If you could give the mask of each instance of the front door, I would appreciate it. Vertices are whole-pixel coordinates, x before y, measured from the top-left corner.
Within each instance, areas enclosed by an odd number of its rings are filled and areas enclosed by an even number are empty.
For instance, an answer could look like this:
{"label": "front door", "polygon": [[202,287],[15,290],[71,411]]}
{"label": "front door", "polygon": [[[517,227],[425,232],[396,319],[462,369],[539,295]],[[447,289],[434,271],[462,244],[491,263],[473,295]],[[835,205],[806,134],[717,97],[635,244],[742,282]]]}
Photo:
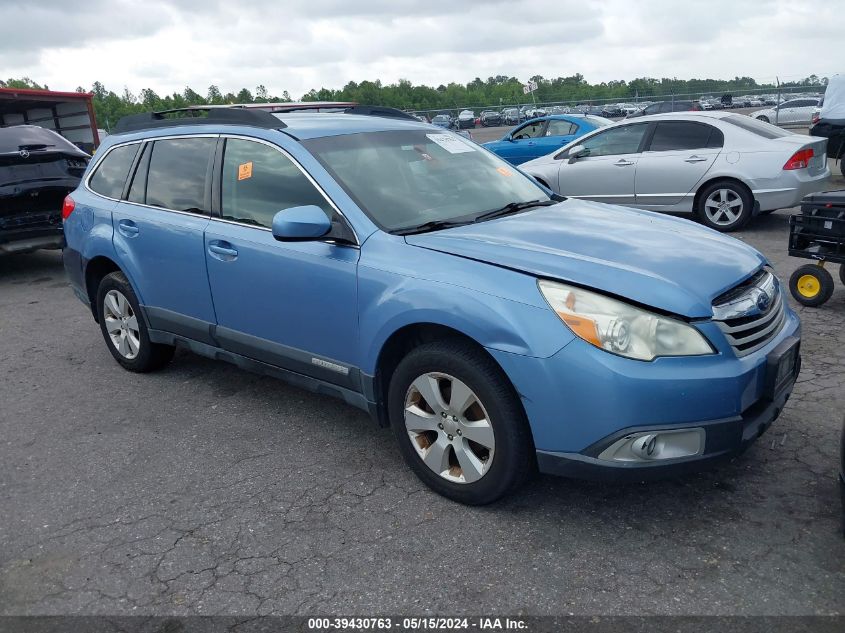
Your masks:
{"label": "front door", "polygon": [[635,177],[640,154],[640,149],[649,123],[637,123],[607,129],[587,138],[581,144],[584,148],[583,155],[570,163],[568,158],[562,158],[559,162],[559,192],[565,196],[589,199],[614,204],[633,205],[635,201]]}
{"label": "front door", "polygon": [[356,342],[358,335],[357,312],[357,264],[360,250],[356,247],[320,241],[280,242],[273,237],[271,230],[272,218],[278,210],[303,205],[318,205],[335,221],[344,221],[326,198],[290,157],[276,146],[263,142],[238,138],[227,138],[222,159],[220,207],[206,230],[205,245],[209,280],[217,316],[216,337],[223,347],[238,354],[340,385],[353,387]]}
{"label": "front door", "polygon": [[513,165],[517,165],[543,154],[537,154],[536,144],[545,136],[547,120],[538,120],[526,123],[516,129],[503,139],[497,153]]}

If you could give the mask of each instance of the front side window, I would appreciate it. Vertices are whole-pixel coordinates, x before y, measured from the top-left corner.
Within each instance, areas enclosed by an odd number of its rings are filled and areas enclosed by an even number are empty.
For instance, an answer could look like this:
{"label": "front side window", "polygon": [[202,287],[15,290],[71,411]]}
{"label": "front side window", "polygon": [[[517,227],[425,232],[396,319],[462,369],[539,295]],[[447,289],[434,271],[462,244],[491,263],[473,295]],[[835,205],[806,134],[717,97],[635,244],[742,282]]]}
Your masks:
{"label": "front side window", "polygon": [[302,141],[304,145],[363,210],[384,230],[392,231],[416,227],[424,223],[465,219],[514,203],[551,200],[541,188],[511,165],[472,142],[450,132],[432,132],[423,130],[369,132],[325,137]]}
{"label": "front side window", "polygon": [[539,121],[537,122],[529,123],[515,131],[512,136],[513,139],[518,140],[542,137],[546,126],[546,121]]}
{"label": "front side window", "polygon": [[709,125],[694,122],[682,121],[662,121],[657,123],[655,131],[648,151],[688,150],[721,147],[723,143],[723,135],[719,130]]}
{"label": "front side window", "polygon": [[100,163],[89,182],[90,188],[97,193],[110,198],[120,199],[131,167],[140,144],[133,144],[116,147],[109,152]]}
{"label": "front side window", "polygon": [[217,139],[200,137],[157,140],[153,145],[147,178],[146,195],[146,204],[173,210],[197,213],[208,213],[210,209],[207,178]]}
{"label": "front side window", "polygon": [[600,133],[586,140],[582,144],[587,151],[582,155],[592,157],[635,153],[639,151],[640,144],[647,128],[648,124],[643,124],[628,125],[607,130]]}
{"label": "front side window", "polygon": [[335,212],[325,198],[295,164],[286,156],[276,149],[262,143],[239,139],[227,139],[224,152],[221,199],[221,217],[225,219],[271,229],[273,218],[277,212],[292,207],[310,205],[317,205],[331,218]]}

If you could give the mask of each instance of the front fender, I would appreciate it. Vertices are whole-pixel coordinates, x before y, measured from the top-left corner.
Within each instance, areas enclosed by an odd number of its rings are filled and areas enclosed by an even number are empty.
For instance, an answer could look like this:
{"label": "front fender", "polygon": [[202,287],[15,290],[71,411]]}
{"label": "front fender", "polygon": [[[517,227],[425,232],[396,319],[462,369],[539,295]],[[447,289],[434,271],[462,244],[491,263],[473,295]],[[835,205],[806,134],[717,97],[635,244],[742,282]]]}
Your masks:
{"label": "front fender", "polygon": [[[555,354],[574,338],[569,330],[542,300],[532,303],[539,294],[533,277],[491,265],[411,246],[402,243],[403,257],[394,252],[391,266],[362,254],[363,263],[359,266],[359,280],[360,368],[367,373],[374,374],[381,349],[392,334],[404,327],[416,324],[436,324],[457,330],[486,348],[519,355],[546,358]],[[519,292],[531,295],[520,301]],[[425,277],[420,276],[420,271],[427,271]]]}

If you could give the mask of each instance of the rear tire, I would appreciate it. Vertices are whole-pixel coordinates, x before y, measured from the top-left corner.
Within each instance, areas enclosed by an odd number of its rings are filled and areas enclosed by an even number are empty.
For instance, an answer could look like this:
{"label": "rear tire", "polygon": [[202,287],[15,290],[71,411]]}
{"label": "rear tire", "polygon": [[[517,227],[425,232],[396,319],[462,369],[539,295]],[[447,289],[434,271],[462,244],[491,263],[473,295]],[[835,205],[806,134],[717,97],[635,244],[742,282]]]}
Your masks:
{"label": "rear tire", "polygon": [[135,292],[122,272],[114,272],[105,276],[100,283],[97,294],[97,306],[100,328],[107,346],[112,355],[121,366],[132,372],[145,373],[161,368],[170,362],[176,349],[172,346],[152,343]]}
{"label": "rear tire", "polygon": [[[812,264],[807,264],[796,269],[790,277],[789,284],[790,291],[795,300],[808,307],[818,307],[825,303],[831,296],[834,290],[834,283],[832,275],[826,270],[820,266]],[[840,276],[843,271],[840,267]]]}
{"label": "rear tire", "polygon": [[513,491],[533,473],[536,467],[536,458],[528,423],[520,401],[512,385],[500,367],[486,354],[470,343],[459,339],[424,344],[414,349],[399,363],[390,381],[388,396],[389,419],[403,458],[419,478],[434,491],[452,500],[471,505],[488,504]]}
{"label": "rear tire", "polygon": [[754,201],[749,191],[743,186],[736,182],[728,180],[720,180],[712,183],[699,191],[696,212],[702,223],[709,227],[721,232],[731,232],[740,229],[746,225],[752,216]]}
{"label": "rear tire", "polygon": [[844,285],[845,283],[845,263],[841,264],[840,263],[839,272],[839,276],[840,280]]}

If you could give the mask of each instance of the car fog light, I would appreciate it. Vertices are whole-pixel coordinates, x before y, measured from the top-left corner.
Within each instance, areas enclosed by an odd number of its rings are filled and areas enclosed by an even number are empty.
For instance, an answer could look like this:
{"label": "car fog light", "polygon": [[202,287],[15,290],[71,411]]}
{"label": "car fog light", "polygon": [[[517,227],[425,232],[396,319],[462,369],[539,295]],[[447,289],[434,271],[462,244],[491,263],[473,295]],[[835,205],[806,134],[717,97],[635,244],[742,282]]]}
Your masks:
{"label": "car fog light", "polygon": [[705,430],[701,428],[691,428],[662,431],[652,431],[633,433],[627,435],[613,443],[598,456],[600,460],[623,462],[645,462],[676,459],[695,456],[703,453],[705,442]]}

